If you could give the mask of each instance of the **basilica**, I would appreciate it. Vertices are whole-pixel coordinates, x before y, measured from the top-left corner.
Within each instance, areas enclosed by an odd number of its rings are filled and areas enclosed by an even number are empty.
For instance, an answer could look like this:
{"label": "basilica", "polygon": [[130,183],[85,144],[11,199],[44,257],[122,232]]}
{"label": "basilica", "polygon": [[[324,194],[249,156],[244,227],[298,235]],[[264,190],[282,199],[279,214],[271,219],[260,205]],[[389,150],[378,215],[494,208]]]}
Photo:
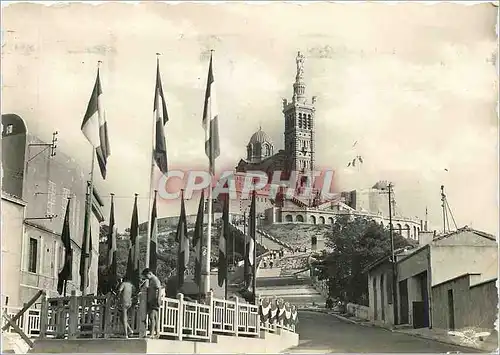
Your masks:
{"label": "basilica", "polygon": [[[304,77],[304,57],[299,51],[296,58],[297,66],[291,101],[284,99],[282,109],[284,121],[284,149],[277,151],[270,137],[261,128],[251,136],[246,148],[247,154],[246,159],[241,159],[235,168],[235,175],[236,186],[242,186],[244,178],[246,172],[255,171],[265,172],[269,178],[273,177],[274,172],[281,172],[281,180],[288,180],[291,171],[298,174],[296,190],[298,191],[312,181],[312,172],[316,169],[315,162],[315,109],[316,97],[307,98]],[[324,199],[318,192],[314,192],[314,187],[310,198],[302,198],[299,193],[292,197],[288,197],[278,194],[275,199],[268,196],[265,190],[257,193],[257,211],[266,223],[300,223],[323,224],[333,223],[336,215],[343,214],[354,216],[363,216],[373,219],[382,225],[387,226],[389,221],[388,211],[387,182],[380,181],[376,183],[372,188],[338,193],[334,199]],[[423,222],[417,218],[406,218],[396,213],[393,217],[393,227],[407,238],[417,239],[420,231],[424,229]],[[248,198],[242,198],[231,204],[232,213],[241,214],[249,211],[250,202]],[[215,210],[220,210],[220,203],[216,203]]]}

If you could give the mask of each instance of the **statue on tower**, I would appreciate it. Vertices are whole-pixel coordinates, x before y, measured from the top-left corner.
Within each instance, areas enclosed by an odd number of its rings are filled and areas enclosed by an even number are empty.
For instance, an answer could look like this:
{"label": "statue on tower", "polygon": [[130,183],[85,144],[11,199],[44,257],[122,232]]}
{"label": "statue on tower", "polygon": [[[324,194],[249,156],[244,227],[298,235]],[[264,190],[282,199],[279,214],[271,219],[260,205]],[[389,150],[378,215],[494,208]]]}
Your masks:
{"label": "statue on tower", "polygon": [[304,55],[302,55],[300,51],[299,51],[296,58],[297,70],[297,74],[296,79],[298,80],[303,79],[304,63],[305,59]]}

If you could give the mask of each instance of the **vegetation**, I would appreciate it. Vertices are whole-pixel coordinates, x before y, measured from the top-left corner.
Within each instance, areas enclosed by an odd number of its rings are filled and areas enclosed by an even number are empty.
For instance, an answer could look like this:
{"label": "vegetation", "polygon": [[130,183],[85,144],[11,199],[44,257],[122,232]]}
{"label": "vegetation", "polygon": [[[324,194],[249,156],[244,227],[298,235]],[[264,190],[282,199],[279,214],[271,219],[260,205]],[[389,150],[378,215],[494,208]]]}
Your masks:
{"label": "vegetation", "polygon": [[291,245],[295,247],[301,247],[306,246],[309,250],[311,247],[311,241],[312,237],[316,237],[321,240],[325,234],[331,227],[331,225],[315,225],[291,223],[282,223],[272,225],[262,226],[262,229],[283,242]]}
{"label": "vegetation", "polygon": [[[165,225],[159,227],[158,244],[158,260],[159,258],[157,274],[163,285],[172,285],[172,279],[175,279],[176,275],[178,244],[175,240],[176,228]],[[107,282],[107,270],[106,266],[108,249],[107,244],[107,235],[109,227],[103,223],[100,230],[99,261],[99,289],[104,291],[109,290],[109,286]],[[124,277],[126,270],[130,243],[128,234],[124,234],[117,237],[117,269],[118,277]],[[216,224],[212,229],[211,262],[213,264],[218,260],[218,248],[220,229]],[[146,267],[146,255],[147,249],[145,232],[139,236],[140,256],[139,264],[141,268]],[[193,274],[195,254],[193,246],[191,244],[190,260],[189,264],[190,266],[189,275]],[[191,228],[188,232],[189,237],[192,238],[194,230]],[[242,256],[238,253],[235,254],[236,260],[241,260]],[[207,233],[206,226],[204,233]],[[231,249],[232,245],[227,247]]]}
{"label": "vegetation", "polygon": [[[340,299],[344,301],[367,305],[368,283],[367,274],[362,272],[367,266],[385,255],[389,255],[391,246],[389,230],[384,228],[374,221],[359,217],[350,221],[348,216],[337,218],[330,231],[325,233],[326,245],[330,251],[319,254],[315,257],[319,260],[319,279],[328,279],[329,288],[331,297]],[[400,234],[394,233],[395,249],[399,248],[414,245],[414,241],[403,238]]]}

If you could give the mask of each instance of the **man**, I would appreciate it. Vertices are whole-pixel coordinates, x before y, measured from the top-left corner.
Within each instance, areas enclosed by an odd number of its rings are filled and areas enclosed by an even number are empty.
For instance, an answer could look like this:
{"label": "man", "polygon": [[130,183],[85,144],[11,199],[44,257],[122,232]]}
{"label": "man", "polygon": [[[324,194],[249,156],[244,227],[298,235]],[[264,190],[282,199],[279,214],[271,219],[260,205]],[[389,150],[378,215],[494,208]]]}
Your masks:
{"label": "man", "polygon": [[153,273],[149,268],[143,269],[142,275],[148,280],[147,295],[147,312],[149,320],[150,328],[150,336],[153,338],[159,338],[158,329],[158,314],[160,306],[160,294],[161,284],[159,280]]}
{"label": "man", "polygon": [[128,311],[132,306],[132,296],[134,292],[134,286],[130,281],[125,278],[121,284],[118,290],[118,295],[120,300],[120,304],[122,313],[122,324],[124,331],[126,340],[132,335],[133,331],[131,327],[128,322]]}

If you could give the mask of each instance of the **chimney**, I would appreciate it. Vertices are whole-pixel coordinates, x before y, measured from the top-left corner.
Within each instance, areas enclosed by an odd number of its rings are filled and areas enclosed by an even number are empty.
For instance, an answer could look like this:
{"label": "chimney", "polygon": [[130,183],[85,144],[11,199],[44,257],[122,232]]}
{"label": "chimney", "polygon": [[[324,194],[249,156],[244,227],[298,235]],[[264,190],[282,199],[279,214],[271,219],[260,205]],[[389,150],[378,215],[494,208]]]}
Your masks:
{"label": "chimney", "polygon": [[435,232],[421,231],[418,236],[419,244],[421,246],[429,244],[433,240],[435,236]]}

